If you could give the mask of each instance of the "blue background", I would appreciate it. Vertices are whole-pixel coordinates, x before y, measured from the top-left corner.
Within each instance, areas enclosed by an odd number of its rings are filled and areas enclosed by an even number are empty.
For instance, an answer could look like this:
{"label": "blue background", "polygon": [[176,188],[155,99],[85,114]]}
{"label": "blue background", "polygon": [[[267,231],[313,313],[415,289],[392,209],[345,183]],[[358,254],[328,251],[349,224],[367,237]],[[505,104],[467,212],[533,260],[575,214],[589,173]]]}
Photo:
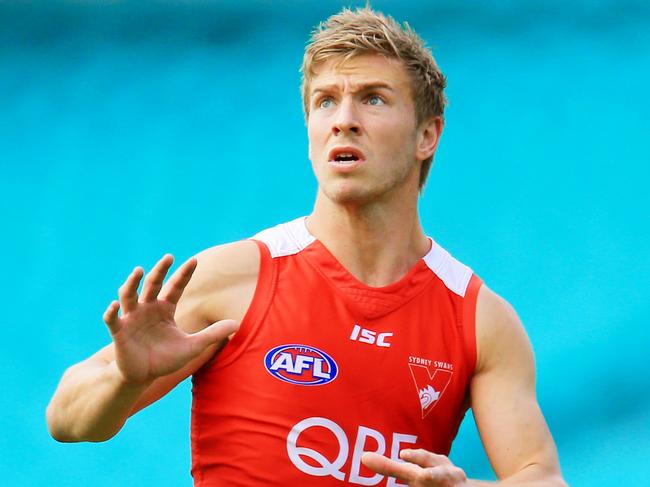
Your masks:
{"label": "blue background", "polygon": [[[130,269],[139,264],[148,268],[166,251],[183,260],[206,247],[250,236],[260,229],[310,212],[316,187],[306,155],[306,137],[300,101],[298,68],[311,27],[344,5],[339,2],[277,1],[230,2],[0,1],[0,208],[3,221],[2,264],[0,466],[4,485],[37,486],[189,485],[189,385],[187,381],[158,403],[132,418],[118,436],[105,444],[60,445],[48,436],[43,411],[65,368],[91,354],[110,340],[100,316]],[[647,481],[650,452],[650,349],[646,327],[650,321],[650,201],[648,190],[650,155],[650,3],[646,1],[441,1],[373,2],[375,7],[411,24],[429,44],[449,81],[447,125],[420,208],[425,230],[516,306],[536,348],[539,399],[556,440],[566,478],[574,486],[640,485]],[[469,417],[454,447],[451,457],[473,477],[493,476]]]}

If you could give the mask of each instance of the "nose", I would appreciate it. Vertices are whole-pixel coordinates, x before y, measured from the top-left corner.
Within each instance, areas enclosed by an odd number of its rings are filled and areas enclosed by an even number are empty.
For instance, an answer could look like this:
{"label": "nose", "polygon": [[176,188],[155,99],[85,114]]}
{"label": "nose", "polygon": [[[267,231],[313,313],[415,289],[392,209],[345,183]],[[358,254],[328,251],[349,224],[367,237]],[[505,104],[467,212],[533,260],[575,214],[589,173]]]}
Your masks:
{"label": "nose", "polygon": [[349,99],[344,100],[338,105],[338,109],[334,118],[332,129],[333,134],[336,136],[340,135],[353,134],[357,135],[361,133],[361,125],[358,119],[358,115],[353,101]]}

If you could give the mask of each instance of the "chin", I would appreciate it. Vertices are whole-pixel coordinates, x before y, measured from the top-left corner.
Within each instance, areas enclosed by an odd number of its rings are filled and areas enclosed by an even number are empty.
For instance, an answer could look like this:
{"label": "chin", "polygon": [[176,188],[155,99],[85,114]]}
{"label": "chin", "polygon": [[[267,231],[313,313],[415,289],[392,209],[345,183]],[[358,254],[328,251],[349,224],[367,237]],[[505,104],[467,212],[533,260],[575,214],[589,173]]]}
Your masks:
{"label": "chin", "polygon": [[326,197],[336,204],[345,205],[362,205],[370,202],[378,196],[374,190],[349,181],[340,181],[335,184],[323,185],[321,188]]}

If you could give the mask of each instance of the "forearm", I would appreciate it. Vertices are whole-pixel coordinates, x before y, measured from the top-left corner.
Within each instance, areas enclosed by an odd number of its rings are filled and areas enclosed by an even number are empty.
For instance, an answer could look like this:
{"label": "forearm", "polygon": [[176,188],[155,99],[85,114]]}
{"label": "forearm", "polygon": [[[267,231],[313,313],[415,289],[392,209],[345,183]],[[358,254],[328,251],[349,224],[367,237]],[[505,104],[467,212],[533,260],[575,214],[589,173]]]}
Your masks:
{"label": "forearm", "polygon": [[549,471],[549,469],[537,464],[532,464],[513,475],[495,482],[490,482],[475,480],[468,480],[467,487],[483,487],[492,486],[515,487],[567,487],[566,483],[559,472],[555,471]]}
{"label": "forearm", "polygon": [[57,441],[68,442],[91,441],[95,442],[107,440],[116,434],[127,420],[134,405],[149,385],[129,385],[123,381],[115,362],[85,361],[72,367],[65,372],[58,387],[47,408],[46,416],[50,433]]}

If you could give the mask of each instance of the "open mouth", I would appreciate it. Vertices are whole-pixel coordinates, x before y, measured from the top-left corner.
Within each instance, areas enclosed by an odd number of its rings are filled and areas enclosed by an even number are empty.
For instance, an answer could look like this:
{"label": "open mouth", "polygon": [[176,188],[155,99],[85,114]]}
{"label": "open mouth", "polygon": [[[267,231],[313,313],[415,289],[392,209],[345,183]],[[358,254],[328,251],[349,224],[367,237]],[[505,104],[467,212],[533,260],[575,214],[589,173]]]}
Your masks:
{"label": "open mouth", "polygon": [[343,163],[357,161],[358,157],[352,154],[346,153],[342,154],[340,154],[336,156],[334,160],[337,162],[339,162]]}
{"label": "open mouth", "polygon": [[365,158],[363,154],[360,150],[350,147],[342,147],[340,148],[336,148],[331,151],[329,155],[329,162],[335,162],[341,164],[352,164],[361,160]]}

